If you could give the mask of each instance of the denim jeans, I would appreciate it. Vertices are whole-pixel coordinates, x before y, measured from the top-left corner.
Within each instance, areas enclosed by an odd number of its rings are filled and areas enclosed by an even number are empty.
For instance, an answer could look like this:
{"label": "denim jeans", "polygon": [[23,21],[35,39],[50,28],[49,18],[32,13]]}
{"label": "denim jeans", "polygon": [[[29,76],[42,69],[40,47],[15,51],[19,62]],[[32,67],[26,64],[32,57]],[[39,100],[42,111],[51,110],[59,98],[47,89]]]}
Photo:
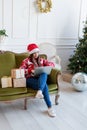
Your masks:
{"label": "denim jeans", "polygon": [[48,108],[51,107],[51,103],[48,90],[47,79],[47,74],[45,73],[40,74],[38,77],[32,77],[28,78],[26,82],[28,88],[29,87],[30,87],[34,89],[35,90],[41,90],[43,94],[45,102],[46,102]]}

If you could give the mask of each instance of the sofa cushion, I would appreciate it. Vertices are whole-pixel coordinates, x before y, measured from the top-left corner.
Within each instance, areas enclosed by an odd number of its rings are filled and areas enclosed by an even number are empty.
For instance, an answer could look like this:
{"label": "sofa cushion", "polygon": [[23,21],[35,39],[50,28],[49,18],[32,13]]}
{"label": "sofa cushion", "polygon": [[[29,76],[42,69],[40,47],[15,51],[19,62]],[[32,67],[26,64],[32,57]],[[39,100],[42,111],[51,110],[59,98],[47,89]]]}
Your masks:
{"label": "sofa cushion", "polygon": [[8,96],[20,94],[27,93],[27,88],[25,87],[22,87],[18,88],[0,88],[0,96]]}
{"label": "sofa cushion", "polygon": [[[2,76],[10,76],[11,75],[11,69],[16,67],[16,63],[15,63],[15,56],[14,53],[7,52],[0,54],[0,79],[1,79]],[[1,84],[1,80],[0,80],[0,84]],[[1,86],[1,85],[0,86]]]}
{"label": "sofa cushion", "polygon": [[[49,92],[55,90],[57,90],[57,85],[55,84],[50,84],[49,86],[48,84]],[[27,92],[30,93],[36,93],[38,91],[36,90],[35,90],[30,87],[28,89],[27,87]]]}
{"label": "sofa cushion", "polygon": [[22,93],[24,94],[18,94],[12,95],[8,96],[10,95],[6,96],[0,96],[0,101],[9,101],[19,99],[23,98],[22,99],[28,96],[26,93]]}

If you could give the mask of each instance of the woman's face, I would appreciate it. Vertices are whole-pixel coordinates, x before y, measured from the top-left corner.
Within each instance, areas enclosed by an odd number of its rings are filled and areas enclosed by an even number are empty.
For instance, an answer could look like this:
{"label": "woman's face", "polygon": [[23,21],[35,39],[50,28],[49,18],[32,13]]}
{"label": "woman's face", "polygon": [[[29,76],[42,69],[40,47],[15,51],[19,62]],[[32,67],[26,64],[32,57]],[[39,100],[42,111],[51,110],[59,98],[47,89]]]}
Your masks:
{"label": "woman's face", "polygon": [[38,58],[39,54],[39,52],[35,52],[37,53],[33,53],[33,56],[35,59]]}

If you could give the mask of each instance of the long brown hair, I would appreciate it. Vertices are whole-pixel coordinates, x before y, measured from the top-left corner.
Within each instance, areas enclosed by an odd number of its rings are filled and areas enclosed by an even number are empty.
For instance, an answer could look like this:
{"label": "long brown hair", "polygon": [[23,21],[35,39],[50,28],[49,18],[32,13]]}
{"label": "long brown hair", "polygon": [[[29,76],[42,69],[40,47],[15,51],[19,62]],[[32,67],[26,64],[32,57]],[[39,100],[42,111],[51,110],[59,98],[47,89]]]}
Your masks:
{"label": "long brown hair", "polygon": [[35,67],[41,66],[40,60],[40,56],[38,56],[36,60],[33,56],[33,55],[32,53],[29,57],[31,62],[33,63]]}

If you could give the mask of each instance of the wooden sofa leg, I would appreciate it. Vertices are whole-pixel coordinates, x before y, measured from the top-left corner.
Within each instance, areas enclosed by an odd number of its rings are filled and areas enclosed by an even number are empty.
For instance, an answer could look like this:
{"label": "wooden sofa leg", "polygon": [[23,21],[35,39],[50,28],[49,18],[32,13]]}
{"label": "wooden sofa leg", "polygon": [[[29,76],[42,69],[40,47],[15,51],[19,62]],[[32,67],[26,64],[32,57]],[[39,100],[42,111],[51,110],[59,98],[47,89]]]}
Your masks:
{"label": "wooden sofa leg", "polygon": [[25,98],[24,101],[24,110],[27,110],[27,98]]}
{"label": "wooden sofa leg", "polygon": [[58,94],[56,94],[55,97],[55,105],[56,105],[60,104],[58,103],[58,99],[60,95]]}

